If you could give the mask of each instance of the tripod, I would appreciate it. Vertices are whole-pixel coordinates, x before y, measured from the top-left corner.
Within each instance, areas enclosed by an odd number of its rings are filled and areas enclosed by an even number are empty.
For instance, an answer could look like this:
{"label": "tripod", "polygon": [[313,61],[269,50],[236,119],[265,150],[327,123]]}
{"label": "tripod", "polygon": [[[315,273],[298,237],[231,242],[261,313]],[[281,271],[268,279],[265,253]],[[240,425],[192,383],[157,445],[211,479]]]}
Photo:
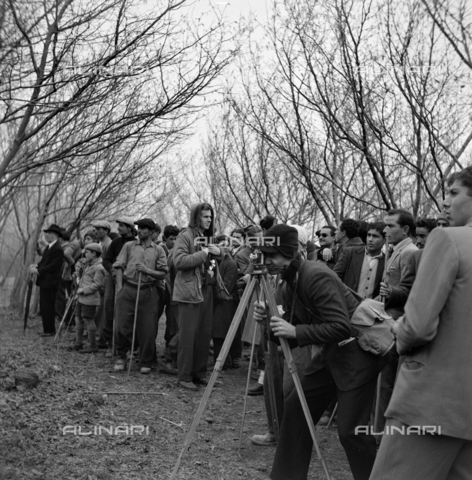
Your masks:
{"label": "tripod", "polygon": [[[214,367],[214,369],[199,405],[195,416],[185,439],[183,447],[178,458],[171,476],[171,480],[175,480],[179,467],[184,455],[188,449],[207,404],[213,388],[218,376],[221,371],[242,318],[256,288],[259,284],[269,308],[269,312],[270,316],[279,316],[278,310],[274,296],[268,284],[264,267],[261,265],[254,265],[254,271],[251,275],[251,279],[244,292]],[[286,338],[279,337],[285,359],[294,382],[302,406],[318,457],[322,464],[327,480],[330,480],[330,476],[319,447],[315,432],[315,428],[297,371],[296,365]],[[271,408],[275,407],[273,396],[273,389],[270,387],[271,404]]]}

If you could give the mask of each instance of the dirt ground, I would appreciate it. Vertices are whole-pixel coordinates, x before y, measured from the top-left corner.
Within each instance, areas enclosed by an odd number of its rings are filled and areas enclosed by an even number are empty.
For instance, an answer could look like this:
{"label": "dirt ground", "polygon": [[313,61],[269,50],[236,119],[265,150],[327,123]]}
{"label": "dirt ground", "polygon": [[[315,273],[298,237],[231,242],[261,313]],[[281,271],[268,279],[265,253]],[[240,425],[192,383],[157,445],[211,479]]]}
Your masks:
{"label": "dirt ground", "polygon": [[[40,338],[41,323],[39,318],[30,319],[29,327],[23,336],[22,319],[10,313],[0,313],[0,480],[55,479],[105,480],[169,479],[204,391],[190,392],[177,387],[176,377],[161,373],[157,364],[150,375],[141,375],[135,365],[130,375],[114,372],[111,359],[106,359],[104,353],[85,355],[69,352],[60,347],[69,344],[72,334],[55,343],[52,338]],[[263,397],[249,397],[241,453],[237,454],[248,361],[244,359],[241,369],[224,371],[219,377],[190,447],[183,459],[177,478],[181,480],[234,480],[239,479],[268,480],[275,447],[256,447],[249,442],[250,435],[266,433],[266,421]],[[321,448],[333,480],[352,480],[349,468],[335,429],[317,428]],[[38,387],[29,390],[15,388],[14,373],[22,370],[34,372],[41,378]],[[324,473],[314,451],[309,479],[324,479]],[[159,326],[158,353],[163,351],[163,325]]]}

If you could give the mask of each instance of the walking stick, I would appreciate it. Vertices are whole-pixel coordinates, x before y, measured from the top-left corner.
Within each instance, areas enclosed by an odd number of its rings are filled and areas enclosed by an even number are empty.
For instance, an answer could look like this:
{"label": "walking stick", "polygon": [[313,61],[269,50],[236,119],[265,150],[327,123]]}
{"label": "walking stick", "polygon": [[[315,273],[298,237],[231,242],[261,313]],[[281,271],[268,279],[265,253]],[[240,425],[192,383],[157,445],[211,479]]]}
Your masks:
{"label": "walking stick", "polygon": [[[65,319],[66,319],[70,309],[72,305],[76,302],[77,298],[77,294],[75,293],[76,294],[70,296],[64,313],[54,338],[54,341],[56,341],[62,329]],[[75,311],[75,306],[74,308],[74,313]]]}
{"label": "walking stick", "polygon": [[139,298],[141,283],[141,271],[139,271],[138,274],[138,282],[136,299],[134,317],[133,332],[132,339],[131,352],[130,359],[128,367],[128,375],[129,377],[131,371],[131,367],[134,350],[135,335],[136,331],[137,317],[138,310]]}
{"label": "walking stick", "polygon": [[[381,386],[382,372],[380,372],[378,376],[377,384],[376,389],[376,397],[374,419],[374,434],[378,432],[378,426],[380,415],[380,406]],[[387,277],[389,254],[389,244],[386,238],[386,247],[384,268],[383,279],[384,282],[387,283]],[[382,300],[385,307],[386,298],[382,296]]]}
{"label": "walking stick", "polygon": [[25,311],[24,316],[24,331],[23,329],[24,336],[27,326],[28,318],[29,316],[30,306],[33,288],[36,281],[37,276],[38,275],[34,274],[30,275],[30,279],[28,283],[26,299]]}
{"label": "walking stick", "polygon": [[[245,391],[243,410],[239,441],[238,450],[239,455],[242,443],[243,430],[245,422],[246,410],[247,406],[248,392],[250,383],[252,366],[254,354],[256,337],[257,331],[257,325],[255,325],[254,330],[251,348],[250,358],[249,362],[249,366]],[[260,301],[259,291],[258,287],[257,290],[258,301]]]}

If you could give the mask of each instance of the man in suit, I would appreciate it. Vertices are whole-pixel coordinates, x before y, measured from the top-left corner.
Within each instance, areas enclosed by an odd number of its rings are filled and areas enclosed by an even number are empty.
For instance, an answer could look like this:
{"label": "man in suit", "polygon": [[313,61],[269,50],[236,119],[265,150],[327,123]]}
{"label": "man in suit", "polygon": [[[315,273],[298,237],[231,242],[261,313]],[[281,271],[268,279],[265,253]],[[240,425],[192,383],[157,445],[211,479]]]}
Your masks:
{"label": "man in suit", "polygon": [[[472,167],[468,167],[450,177],[448,182],[450,189],[444,205],[451,228],[437,228],[431,233],[426,244],[417,276],[405,308],[405,315],[397,321],[393,328],[397,338],[397,353],[405,356],[386,415],[388,419],[387,427],[396,426],[400,431],[392,429],[384,434],[370,480],[424,479],[433,480],[471,479],[472,458],[472,375],[472,360],[470,342],[472,335]],[[402,428],[407,426],[425,429],[402,435]],[[433,427],[441,435],[431,435]]]}
{"label": "man in suit", "polygon": [[40,287],[40,314],[42,318],[43,326],[43,330],[42,337],[49,337],[55,335],[55,303],[57,290],[61,284],[62,274],[62,267],[64,256],[63,250],[59,240],[62,236],[62,229],[53,223],[48,229],[44,230],[45,238],[47,245],[44,250],[39,264],[30,266],[30,273],[37,275],[36,285]]}
{"label": "man in suit", "polygon": [[382,251],[385,242],[384,231],[385,226],[383,222],[378,222],[367,225],[367,243],[365,247],[364,246],[345,248],[341,256],[333,270],[343,282],[347,286],[358,293],[362,298],[373,298],[379,295],[380,285],[383,276],[385,257]]}
{"label": "man in suit", "polygon": [[399,318],[404,312],[403,308],[389,308],[388,301],[392,287],[398,286],[404,273],[407,265],[410,252],[418,250],[411,239],[416,235],[416,226],[414,218],[410,212],[402,209],[393,209],[388,212],[385,221],[385,232],[388,243],[394,247],[387,264],[387,275],[386,282],[381,282],[380,295],[387,299],[387,303],[388,313],[395,319]]}
{"label": "man in suit", "polygon": [[339,224],[336,230],[335,235],[336,248],[334,256],[334,263],[336,264],[341,256],[345,248],[349,247],[353,247],[364,246],[364,243],[359,236],[359,232],[360,228],[359,224],[356,220],[350,219],[343,219]]}
{"label": "man in suit", "polygon": [[[387,359],[370,354],[361,349],[349,321],[350,316],[358,304],[334,272],[319,262],[303,261],[298,253],[298,234],[295,228],[280,224],[268,229],[266,236],[269,242],[259,248],[265,253],[265,264],[270,275],[281,274],[285,284],[286,290],[283,301],[284,318],[271,317],[272,340],[278,337],[285,337],[296,346],[316,345],[321,355],[316,355],[306,369],[301,381],[313,421],[317,423],[334,395],[338,394],[338,430],[340,439],[346,453],[355,480],[368,480],[375,458],[376,446],[375,439],[369,435],[355,435],[355,426],[368,424],[378,373]],[[278,480],[303,480],[307,478],[313,444],[296,389],[286,398],[283,418],[272,471],[271,478]],[[265,305],[257,302],[255,317],[259,322],[265,318]]]}

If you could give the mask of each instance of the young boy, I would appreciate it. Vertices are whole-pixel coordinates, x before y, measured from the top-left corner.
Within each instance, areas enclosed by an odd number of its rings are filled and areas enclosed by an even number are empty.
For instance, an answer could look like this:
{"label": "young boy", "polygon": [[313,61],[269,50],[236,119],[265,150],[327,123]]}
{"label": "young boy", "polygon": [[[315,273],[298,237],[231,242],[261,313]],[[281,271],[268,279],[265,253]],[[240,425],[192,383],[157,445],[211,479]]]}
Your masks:
{"label": "young boy", "polygon": [[[95,335],[96,330],[95,317],[96,311],[100,304],[100,290],[104,289],[105,270],[102,264],[101,253],[102,255],[102,247],[97,243],[88,243],[84,249],[84,255],[85,259],[83,273],[80,279],[77,292],[78,296],[76,312],[76,341],[73,348],[81,353],[93,353],[98,351]],[[85,324],[88,331],[88,336],[90,344],[88,348],[83,349],[83,336]]]}

